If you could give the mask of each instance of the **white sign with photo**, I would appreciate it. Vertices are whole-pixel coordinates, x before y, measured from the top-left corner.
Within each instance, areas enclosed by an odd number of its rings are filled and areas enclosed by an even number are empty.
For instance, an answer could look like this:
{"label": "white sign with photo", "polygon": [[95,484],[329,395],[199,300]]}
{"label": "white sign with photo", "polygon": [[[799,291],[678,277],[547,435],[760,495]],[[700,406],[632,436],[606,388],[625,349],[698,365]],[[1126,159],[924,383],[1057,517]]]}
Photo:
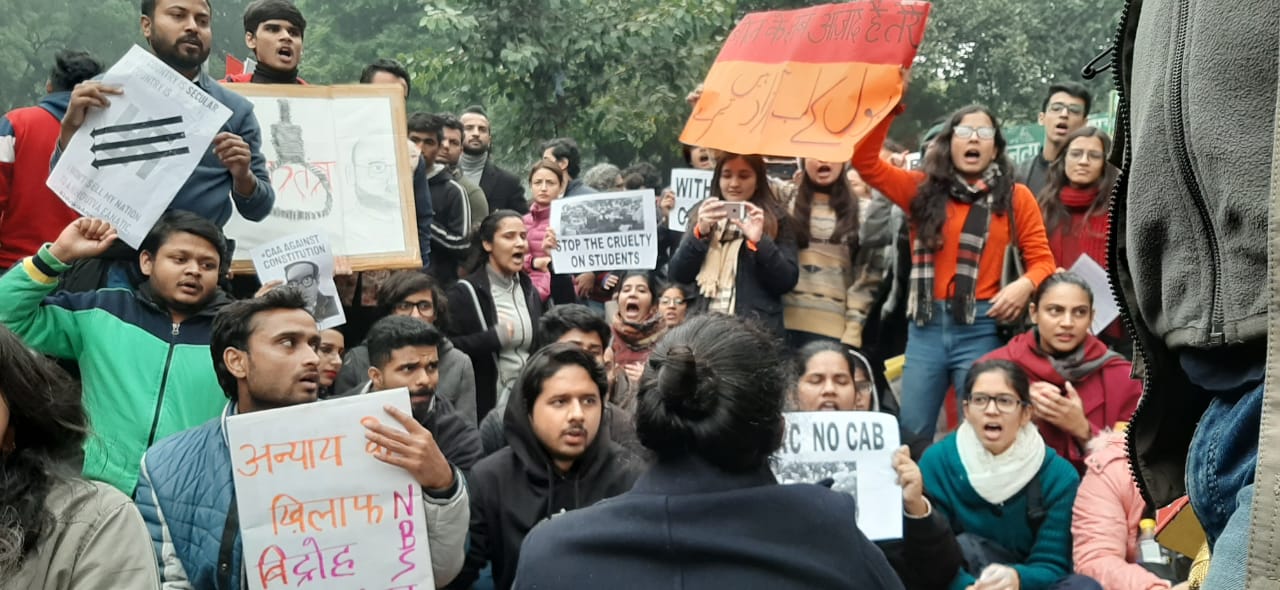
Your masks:
{"label": "white sign with photo", "polygon": [[233,112],[147,51],[136,45],[103,75],[102,83],[123,89],[120,95],[110,95],[109,107],[89,110],[81,127],[73,136],[47,180],[47,186],[78,213],[110,221],[121,239],[136,250],[210,148],[212,140]]}
{"label": "white sign with photo", "polygon": [[408,390],[400,389],[231,416],[226,425],[243,546],[246,586],[255,590],[282,588],[348,589],[355,588],[430,588],[433,578],[421,487],[405,470],[376,459],[366,441],[362,418],[372,417],[393,428],[404,430],[382,407],[391,405],[410,415]]}
{"label": "white sign with photo", "polygon": [[828,411],[824,412],[789,412],[785,414],[786,428],[782,446],[770,461],[779,483],[818,483],[831,480],[831,489],[852,495],[856,499],[857,512],[856,519],[860,530],[872,541],[902,539],[903,513],[902,489],[897,482],[897,474],[892,465],[892,456],[901,443],[897,419],[889,414],[873,412]]}
{"label": "white sign with photo", "polygon": [[652,270],[657,264],[656,204],[651,190],[640,190],[589,195],[557,199],[551,203],[550,224],[555,230],[558,243],[557,249],[551,252],[553,268],[557,274],[572,274],[602,270]]}
{"label": "white sign with photo", "polygon": [[259,247],[252,254],[255,271],[263,284],[277,279],[301,291],[307,302],[308,310],[316,319],[321,331],[345,324],[345,314],[338,297],[334,278],[334,255],[328,239],[323,233],[313,232],[285,237]]}
{"label": "white sign with photo", "polygon": [[675,205],[669,214],[668,229],[675,231],[684,232],[688,224],[689,212],[700,202],[710,196],[711,192],[714,173],[708,170],[692,169],[673,169],[671,175],[671,186],[675,196]]}

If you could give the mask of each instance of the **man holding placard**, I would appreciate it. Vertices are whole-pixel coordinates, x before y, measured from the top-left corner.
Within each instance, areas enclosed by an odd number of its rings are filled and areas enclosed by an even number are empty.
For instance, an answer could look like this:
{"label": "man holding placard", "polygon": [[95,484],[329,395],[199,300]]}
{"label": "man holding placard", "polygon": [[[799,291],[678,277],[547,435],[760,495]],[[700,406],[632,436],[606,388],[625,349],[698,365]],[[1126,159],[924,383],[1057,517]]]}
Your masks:
{"label": "man holding placard", "polygon": [[[232,471],[244,474],[244,466],[233,466],[226,422],[233,416],[315,402],[318,390],[319,332],[302,296],[296,289],[286,287],[273,290],[260,297],[235,303],[218,316],[214,326],[211,349],[219,385],[230,400],[221,417],[164,440],[146,454],[135,500],[151,531],[165,588],[262,588],[268,579],[251,573],[243,580],[246,564],[254,562],[250,570],[261,570],[262,559],[243,556],[241,523]],[[376,460],[405,469],[421,487],[424,514],[416,516],[427,528],[432,573],[437,585],[453,577],[461,567],[470,505],[461,473],[447,462],[429,432],[403,412],[387,405],[384,409],[402,428],[392,428],[371,417],[361,419],[370,446],[359,445],[359,452],[370,452]],[[295,443],[284,443],[285,452],[266,454],[266,473],[274,464],[334,462],[333,453],[311,449],[299,460]],[[299,505],[296,525],[316,531],[331,530],[337,525],[317,523],[317,510],[303,523]],[[333,578],[343,560],[335,556],[331,565],[321,558],[321,579],[327,568]],[[357,503],[348,518],[344,502],[342,524],[366,519],[354,515],[361,508]],[[303,563],[296,563],[291,570],[298,577]],[[395,561],[396,554],[386,554],[386,561]],[[338,519],[333,513],[321,518]]]}
{"label": "man holding placard", "polygon": [[86,478],[107,482],[130,495],[137,480],[139,458],[149,446],[164,436],[199,424],[216,415],[223,402],[213,391],[216,382],[207,353],[214,314],[231,300],[217,288],[217,280],[228,263],[226,241],[216,226],[195,214],[176,210],[164,215],[141,244],[137,262],[147,279],[135,292],[117,289],[50,295],[57,288],[59,276],[77,261],[99,256],[116,242],[116,228],[102,219],[80,218],[65,228],[59,237],[0,278],[0,321],[39,353],[78,362],[82,372],[84,405],[94,427],[86,444],[83,471]]}

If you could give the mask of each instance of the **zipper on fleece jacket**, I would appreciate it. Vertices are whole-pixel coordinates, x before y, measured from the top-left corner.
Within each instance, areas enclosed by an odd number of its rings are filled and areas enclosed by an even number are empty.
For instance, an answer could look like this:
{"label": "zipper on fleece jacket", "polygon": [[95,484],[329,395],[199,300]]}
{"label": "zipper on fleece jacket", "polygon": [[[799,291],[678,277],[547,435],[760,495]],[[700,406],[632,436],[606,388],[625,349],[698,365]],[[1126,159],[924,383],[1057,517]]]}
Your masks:
{"label": "zipper on fleece jacket", "polygon": [[[1143,392],[1130,419],[1129,432],[1137,431],[1145,418],[1144,409],[1148,400],[1146,392],[1151,391],[1153,367],[1144,348],[1126,298],[1120,288],[1119,271],[1119,243],[1121,228],[1117,221],[1118,214],[1127,197],[1129,171],[1131,164],[1131,146],[1129,113],[1130,107],[1124,78],[1123,49],[1127,29],[1131,18],[1132,0],[1127,0],[1122,10],[1112,53],[1111,71],[1114,85],[1118,95],[1116,127],[1123,136],[1116,139],[1123,142],[1122,157],[1119,174],[1113,187],[1108,214],[1108,260],[1107,273],[1112,295],[1120,310],[1120,318],[1133,345],[1135,356],[1141,360],[1144,368],[1143,379]],[[1130,472],[1142,496],[1148,504],[1152,504],[1152,496],[1141,472],[1147,468],[1138,452],[1134,437],[1128,437],[1126,444]]]}
{"label": "zipper on fleece jacket", "polygon": [[165,363],[158,397],[156,403],[150,431],[148,438],[147,447],[150,448],[154,443],[166,391],[167,387],[167,382],[176,345],[176,340],[180,333],[180,324],[172,323],[171,340],[169,345]]}

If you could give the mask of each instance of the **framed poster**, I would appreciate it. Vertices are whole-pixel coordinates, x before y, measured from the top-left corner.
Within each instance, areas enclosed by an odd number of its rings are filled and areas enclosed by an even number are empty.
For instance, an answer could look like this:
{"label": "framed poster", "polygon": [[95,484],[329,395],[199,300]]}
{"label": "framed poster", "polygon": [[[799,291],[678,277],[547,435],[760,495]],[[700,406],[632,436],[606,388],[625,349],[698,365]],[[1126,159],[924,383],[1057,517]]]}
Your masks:
{"label": "framed poster", "polygon": [[238,274],[253,273],[252,252],[263,245],[293,234],[322,232],[331,237],[334,255],[348,257],[354,271],[421,267],[403,93],[399,85],[359,85],[319,86],[249,84],[229,84],[225,86],[251,101],[262,132],[262,149],[276,196],[272,213],[261,222],[249,222],[235,213],[223,230],[237,243],[232,268]]}

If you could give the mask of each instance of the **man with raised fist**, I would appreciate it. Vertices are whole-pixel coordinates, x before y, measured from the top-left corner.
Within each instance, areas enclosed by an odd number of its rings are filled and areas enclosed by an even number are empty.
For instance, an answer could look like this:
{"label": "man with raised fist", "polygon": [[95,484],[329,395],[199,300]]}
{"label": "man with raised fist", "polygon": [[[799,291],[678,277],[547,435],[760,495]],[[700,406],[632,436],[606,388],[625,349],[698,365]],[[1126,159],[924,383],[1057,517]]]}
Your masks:
{"label": "man with raised fist", "polygon": [[188,211],[166,212],[141,244],[138,260],[146,280],[135,292],[119,288],[51,295],[58,283],[58,276],[78,260],[99,256],[117,240],[116,230],[103,219],[81,218],[68,225],[53,243],[45,245],[0,279],[0,321],[39,353],[78,362],[82,373],[84,406],[93,428],[85,444],[83,472],[86,478],[104,481],[131,495],[138,478],[139,463],[145,449],[168,434],[194,427],[219,414],[225,402],[214,374],[209,348],[213,317],[231,299],[216,287],[229,262],[225,237],[212,222]]}

